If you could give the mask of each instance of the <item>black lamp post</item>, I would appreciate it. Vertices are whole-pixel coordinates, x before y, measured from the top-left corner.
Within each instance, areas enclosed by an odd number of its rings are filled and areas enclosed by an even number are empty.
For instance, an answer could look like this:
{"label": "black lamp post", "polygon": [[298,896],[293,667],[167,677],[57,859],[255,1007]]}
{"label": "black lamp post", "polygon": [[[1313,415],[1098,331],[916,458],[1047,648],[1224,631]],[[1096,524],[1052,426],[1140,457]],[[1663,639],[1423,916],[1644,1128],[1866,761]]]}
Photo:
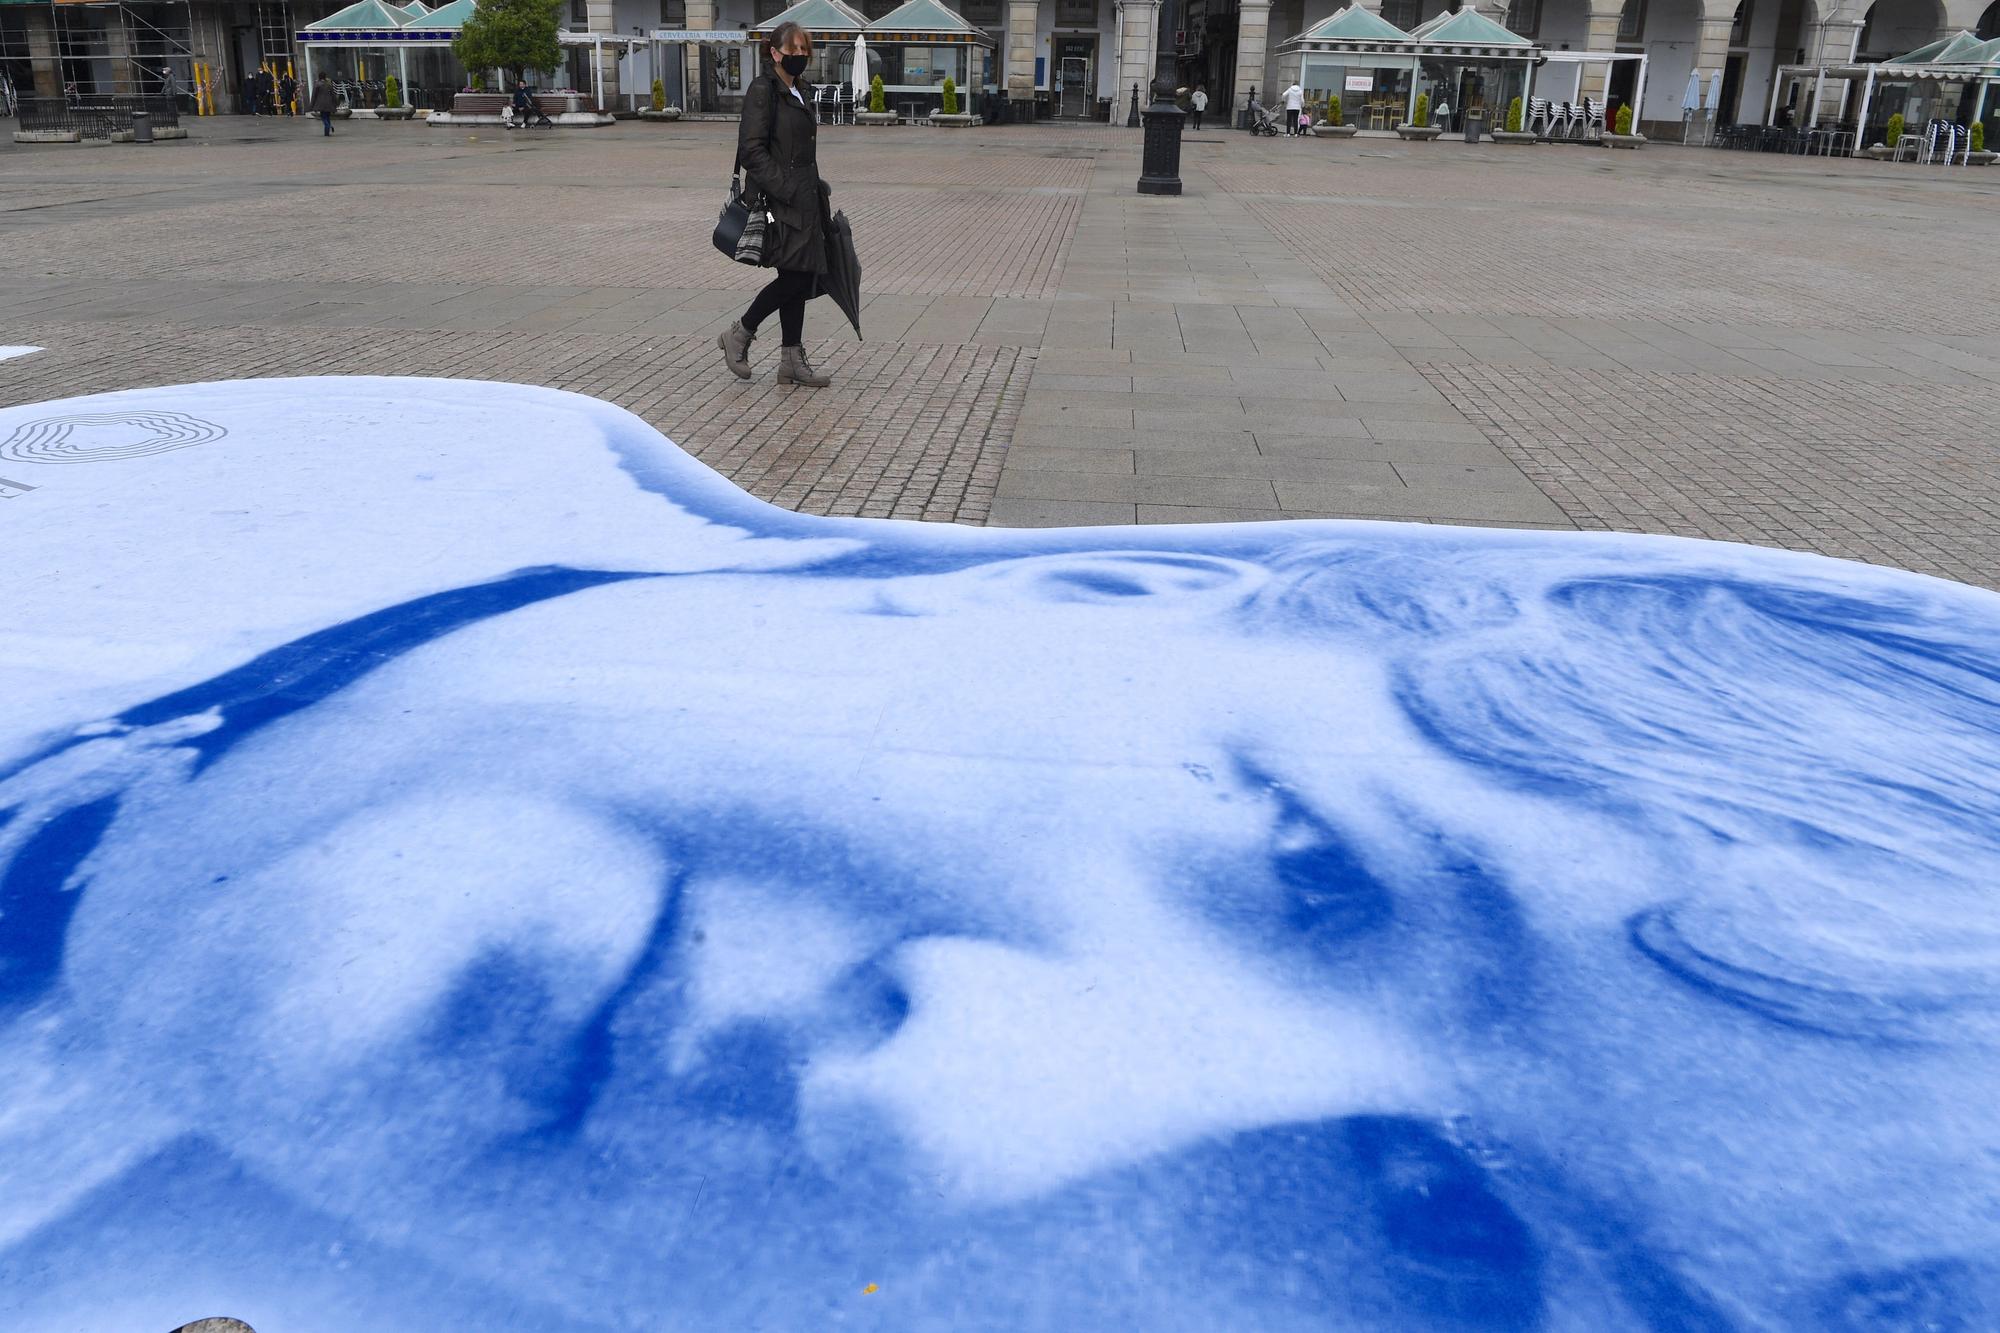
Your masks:
{"label": "black lamp post", "polygon": [[1154,101],[1145,111],[1142,174],[1137,184],[1138,193],[1178,196],[1182,191],[1182,182],[1178,174],[1184,114],[1175,103],[1175,85],[1172,76],[1162,76],[1155,79],[1152,90]]}

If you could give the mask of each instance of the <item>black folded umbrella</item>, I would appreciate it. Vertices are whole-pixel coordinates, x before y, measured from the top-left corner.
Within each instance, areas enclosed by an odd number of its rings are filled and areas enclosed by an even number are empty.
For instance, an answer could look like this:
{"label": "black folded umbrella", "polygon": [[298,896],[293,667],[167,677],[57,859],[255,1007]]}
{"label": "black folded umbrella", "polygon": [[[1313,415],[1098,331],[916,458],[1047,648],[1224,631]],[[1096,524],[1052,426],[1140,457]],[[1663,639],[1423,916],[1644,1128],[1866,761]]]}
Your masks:
{"label": "black folded umbrella", "polygon": [[843,211],[833,215],[827,237],[827,271],[820,279],[821,289],[847,316],[857,335],[861,336],[860,312],[861,300],[860,286],[861,270],[850,225]]}

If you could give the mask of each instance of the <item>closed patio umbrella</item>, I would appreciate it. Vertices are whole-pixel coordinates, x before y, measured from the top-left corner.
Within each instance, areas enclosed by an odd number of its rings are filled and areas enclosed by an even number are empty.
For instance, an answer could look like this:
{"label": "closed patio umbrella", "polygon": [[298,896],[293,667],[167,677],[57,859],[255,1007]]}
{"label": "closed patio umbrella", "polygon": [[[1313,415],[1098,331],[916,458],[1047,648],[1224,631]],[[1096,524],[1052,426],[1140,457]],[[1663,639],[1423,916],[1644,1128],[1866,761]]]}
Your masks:
{"label": "closed patio umbrella", "polygon": [[1708,110],[1715,111],[1719,108],[1723,77],[1723,71],[1718,68],[1711,77],[1708,88],[1708,94],[1705,105]]}
{"label": "closed patio umbrella", "polygon": [[1694,112],[1702,107],[1702,82],[1698,69],[1691,70],[1680,108],[1685,112]]}
{"label": "closed patio umbrella", "polygon": [[858,32],[855,39],[855,50],[852,73],[852,82],[857,99],[866,110],[865,100],[870,92],[870,77],[868,72],[867,49],[864,36]]}

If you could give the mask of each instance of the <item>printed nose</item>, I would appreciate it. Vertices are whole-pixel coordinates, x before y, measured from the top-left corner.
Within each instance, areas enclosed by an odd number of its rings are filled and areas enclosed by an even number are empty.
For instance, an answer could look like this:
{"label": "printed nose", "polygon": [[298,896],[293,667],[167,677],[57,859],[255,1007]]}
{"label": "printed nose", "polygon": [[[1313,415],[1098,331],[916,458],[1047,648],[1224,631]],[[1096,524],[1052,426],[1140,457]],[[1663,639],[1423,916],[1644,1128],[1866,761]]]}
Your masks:
{"label": "printed nose", "polygon": [[908,1019],[910,998],[888,964],[888,953],[877,953],[838,977],[814,1006],[795,1016],[779,1019],[752,1019],[732,1023],[709,1035],[676,1092],[682,1108],[701,1115],[790,1127],[797,1122],[799,1087],[819,1052],[855,1053],[886,1041]]}

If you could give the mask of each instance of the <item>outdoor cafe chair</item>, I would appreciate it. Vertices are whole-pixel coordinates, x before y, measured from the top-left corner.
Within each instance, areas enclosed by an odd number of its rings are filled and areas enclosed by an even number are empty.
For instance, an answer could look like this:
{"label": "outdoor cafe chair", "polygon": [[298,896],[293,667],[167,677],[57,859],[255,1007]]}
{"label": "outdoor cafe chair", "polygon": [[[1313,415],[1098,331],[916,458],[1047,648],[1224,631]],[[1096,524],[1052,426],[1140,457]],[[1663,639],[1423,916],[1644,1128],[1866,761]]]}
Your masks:
{"label": "outdoor cafe chair", "polygon": [[1949,165],[1957,149],[1958,135],[1965,132],[1955,124],[1935,117],[1926,124],[1919,163],[1928,164],[1936,159],[1941,147],[1944,165]]}
{"label": "outdoor cafe chair", "polygon": [[1528,115],[1523,127],[1526,132],[1534,133],[1538,122],[1546,132],[1552,130],[1553,118],[1553,105],[1548,99],[1531,97],[1528,102]]}
{"label": "outdoor cafe chair", "polygon": [[1601,137],[1605,131],[1604,107],[1585,97],[1582,103],[1580,114],[1580,122],[1586,138],[1594,136]]}

